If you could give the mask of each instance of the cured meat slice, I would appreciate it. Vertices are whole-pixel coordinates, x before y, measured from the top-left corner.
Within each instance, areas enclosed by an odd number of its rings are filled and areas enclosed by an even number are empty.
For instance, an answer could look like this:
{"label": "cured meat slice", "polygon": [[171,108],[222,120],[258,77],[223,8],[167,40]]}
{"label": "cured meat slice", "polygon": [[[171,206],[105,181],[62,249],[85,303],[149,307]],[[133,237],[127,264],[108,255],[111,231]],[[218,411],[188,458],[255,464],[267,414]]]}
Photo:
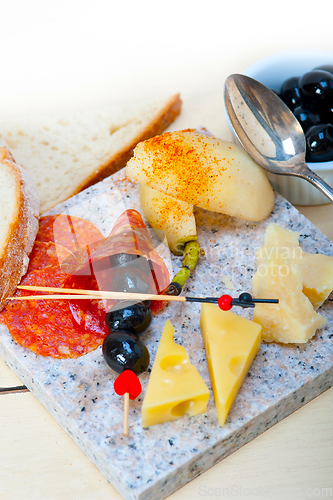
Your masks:
{"label": "cured meat slice", "polygon": [[[119,219],[108,237],[104,238],[97,228],[89,222],[82,219],[63,216],[48,216],[42,218],[38,238],[32,253],[28,272],[21,281],[21,285],[31,285],[43,287],[71,288],[97,290],[112,290],[112,280],[115,270],[110,263],[110,257],[122,253],[143,257],[152,293],[160,293],[169,283],[169,274],[164,262],[155,249],[139,213],[134,210],[127,210]],[[40,355],[58,358],[68,358],[77,357],[92,351],[101,344],[109,331],[105,323],[105,314],[116,301],[77,299],[67,300],[32,300],[26,301],[11,301],[0,316],[16,342]],[[153,300],[150,306],[153,312],[160,310],[166,302]],[[15,296],[40,294],[40,292],[17,290]],[[57,238],[58,231],[62,227],[63,238]],[[68,229],[70,225],[74,228],[73,233]],[[76,252],[78,243],[82,245]]]}
{"label": "cured meat slice", "polygon": [[[96,243],[95,248],[91,248],[91,252],[87,255],[87,248],[82,248],[64,261],[61,267],[63,271],[71,275],[81,276],[84,275],[93,275],[96,279],[96,281],[100,290],[112,290],[112,278],[113,270],[110,263],[110,257],[119,254],[125,254],[136,255],[144,258],[149,263],[151,270],[148,277],[152,294],[160,294],[169,285],[170,279],[168,270],[163,260],[154,247],[140,214],[134,209],[124,211],[115,224],[109,236],[102,241]],[[156,312],[162,309],[165,304],[165,301],[151,301],[151,311]]]}
{"label": "cured meat slice", "polygon": [[63,246],[71,252],[75,252],[81,247],[95,242],[101,240],[102,242],[105,238],[97,227],[89,221],[75,216],[62,214],[41,217],[39,223],[39,230],[35,241],[46,242],[50,242],[50,241]]}
{"label": "cured meat slice", "polygon": [[[68,300],[30,300],[28,301],[11,301],[7,306],[3,314],[6,326],[16,342],[40,355],[58,358],[71,358],[80,356],[93,350],[101,344],[108,331],[106,326],[102,328],[84,327],[76,322],[70,309]],[[39,270],[32,271],[23,278],[21,285],[30,285],[60,287],[68,276],[62,272],[59,266],[49,266]],[[18,296],[35,293],[18,289],[15,295]]]}
{"label": "cured meat slice", "polygon": [[[92,330],[105,336],[109,333],[109,331],[105,323],[105,318],[107,311],[117,302],[113,300],[99,300],[73,299],[69,301],[69,308],[73,316],[74,321],[82,328],[86,331]],[[63,284],[64,288],[73,288],[87,290],[100,290],[94,276],[67,276],[67,277]]]}
{"label": "cured meat slice", "polygon": [[50,241],[46,242],[36,241],[32,250],[30,257],[27,273],[44,268],[48,266],[54,266],[59,265],[72,253],[61,245],[58,245]]}

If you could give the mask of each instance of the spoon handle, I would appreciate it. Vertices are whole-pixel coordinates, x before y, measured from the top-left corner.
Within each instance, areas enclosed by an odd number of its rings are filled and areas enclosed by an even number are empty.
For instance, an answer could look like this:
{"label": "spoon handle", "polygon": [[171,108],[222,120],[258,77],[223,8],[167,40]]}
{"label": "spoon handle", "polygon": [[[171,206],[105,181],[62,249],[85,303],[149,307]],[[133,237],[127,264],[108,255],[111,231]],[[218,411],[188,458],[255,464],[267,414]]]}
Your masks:
{"label": "spoon handle", "polygon": [[316,187],[333,203],[333,188],[329,185],[320,177],[315,173],[308,167],[305,165],[306,167],[299,172],[300,176],[301,177],[308,181]]}

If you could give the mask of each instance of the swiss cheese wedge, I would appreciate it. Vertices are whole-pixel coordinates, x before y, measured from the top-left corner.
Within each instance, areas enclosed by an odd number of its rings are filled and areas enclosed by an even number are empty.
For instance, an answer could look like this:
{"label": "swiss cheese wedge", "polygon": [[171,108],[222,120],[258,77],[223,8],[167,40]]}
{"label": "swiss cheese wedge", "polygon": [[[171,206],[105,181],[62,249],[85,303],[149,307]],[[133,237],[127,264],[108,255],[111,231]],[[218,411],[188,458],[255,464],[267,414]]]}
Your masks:
{"label": "swiss cheese wedge", "polygon": [[254,359],[260,348],[261,342],[261,326],[247,319],[228,311],[223,311],[216,305],[208,303],[203,303],[201,309],[200,326],[205,347],[208,366],[218,417],[219,425],[223,426],[233,403]]}
{"label": "swiss cheese wedge", "polygon": [[170,321],[167,320],[164,328],[162,334],[154,362],[142,407],[142,426],[146,427],[157,424],[178,419],[185,415],[192,416],[205,412],[209,397],[209,391],[201,376],[197,370],[191,363],[185,348],[175,343],[173,339],[174,329]]}

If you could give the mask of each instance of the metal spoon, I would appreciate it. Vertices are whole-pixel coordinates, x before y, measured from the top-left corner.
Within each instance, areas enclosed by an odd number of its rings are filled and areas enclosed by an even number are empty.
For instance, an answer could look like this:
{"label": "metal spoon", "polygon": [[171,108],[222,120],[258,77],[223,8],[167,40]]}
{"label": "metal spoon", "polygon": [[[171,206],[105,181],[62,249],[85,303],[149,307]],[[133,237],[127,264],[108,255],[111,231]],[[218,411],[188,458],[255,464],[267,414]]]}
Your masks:
{"label": "metal spoon", "polygon": [[233,74],[228,77],[225,83],[225,105],[236,136],[245,149],[255,161],[267,170],[275,174],[288,175],[300,177],[308,181],[316,187],[333,202],[333,189],[322,179],[309,168],[305,162],[306,143],[304,134],[301,126],[291,111],[277,95],[262,84],[251,78],[241,74]]}

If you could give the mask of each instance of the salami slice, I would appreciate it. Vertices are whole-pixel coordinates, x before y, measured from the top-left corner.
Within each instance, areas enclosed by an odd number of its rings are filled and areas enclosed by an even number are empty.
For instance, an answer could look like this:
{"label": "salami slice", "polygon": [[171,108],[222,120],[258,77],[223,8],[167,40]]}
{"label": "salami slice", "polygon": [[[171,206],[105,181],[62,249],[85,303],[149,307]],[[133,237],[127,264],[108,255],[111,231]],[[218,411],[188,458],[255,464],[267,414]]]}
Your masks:
{"label": "salami slice", "polygon": [[46,242],[36,241],[29,257],[29,262],[28,273],[34,270],[38,270],[44,268],[48,266],[54,266],[59,265],[72,253],[61,245],[58,245],[50,241]]}
{"label": "salami slice", "polygon": [[[105,304],[96,301],[82,300],[83,310],[76,307],[74,301],[62,300],[32,300],[28,301],[11,301],[1,317],[7,326],[15,341],[41,355],[59,358],[76,357],[91,351],[101,344],[108,331],[104,322],[105,314]],[[101,232],[89,221],[76,217],[64,215],[42,216],[36,242],[30,256],[28,271],[20,284],[27,285],[61,287],[69,276],[62,271],[59,264],[81,246],[86,249],[105,239]],[[15,295],[32,295],[35,293],[18,290]]]}
{"label": "salami slice", "polygon": [[[127,210],[118,220],[108,238],[104,238],[96,227],[82,219],[74,218],[69,222],[67,216],[48,216],[42,218],[38,239],[32,252],[28,272],[20,283],[24,285],[45,286],[97,290],[112,290],[112,279],[116,272],[110,263],[110,257],[121,253],[143,257],[146,264],[145,271],[148,275],[151,293],[160,293],[169,283],[169,273],[163,261],[155,249],[139,213],[134,210]],[[40,355],[58,358],[70,358],[80,356],[93,350],[100,345],[109,332],[105,322],[105,314],[116,301],[88,300],[32,300],[26,301],[11,301],[1,315],[15,341]],[[150,306],[153,312],[160,310],[166,302],[152,301]],[[15,295],[19,296],[34,293],[18,289]],[[61,226],[63,237],[57,238],[58,231]],[[70,233],[69,226],[73,227],[74,231]]]}
{"label": "salami slice", "polygon": [[[74,319],[67,300],[31,300],[27,301],[11,301],[7,306],[4,312],[4,318],[7,327],[16,342],[40,355],[58,358],[71,358],[80,356],[93,350],[101,344],[108,332],[107,328],[95,328],[91,325],[85,328]],[[32,271],[23,278],[21,284],[28,285],[60,287],[68,277],[58,266],[49,266],[39,270]],[[18,290],[15,295],[19,296],[34,293]]]}
{"label": "salami slice", "polygon": [[81,247],[95,242],[101,240],[102,242],[105,238],[97,227],[89,221],[72,215],[58,214],[60,215],[52,215],[41,217],[39,223],[39,230],[35,241],[46,242],[53,242],[63,246],[71,252],[75,252]]}

